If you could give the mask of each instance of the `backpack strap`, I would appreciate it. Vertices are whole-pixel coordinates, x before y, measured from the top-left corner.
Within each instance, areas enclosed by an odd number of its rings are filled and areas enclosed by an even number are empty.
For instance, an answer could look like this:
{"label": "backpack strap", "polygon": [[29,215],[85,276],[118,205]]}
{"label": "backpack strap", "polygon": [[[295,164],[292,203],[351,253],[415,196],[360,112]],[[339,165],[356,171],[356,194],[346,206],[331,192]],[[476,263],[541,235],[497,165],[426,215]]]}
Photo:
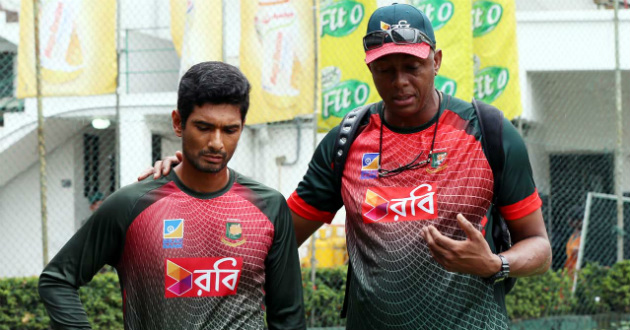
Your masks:
{"label": "backpack strap", "polygon": [[[481,134],[481,142],[486,156],[488,160],[493,173],[494,181],[492,204],[492,231],[491,235],[497,254],[510,248],[512,243],[508,227],[504,219],[498,210],[497,202],[501,184],[504,167],[505,154],[503,148],[503,113],[494,106],[473,99],[472,104],[478,117]],[[516,282],[516,278],[510,277],[502,281],[504,288],[505,295],[512,289]]]}
{"label": "backpack strap", "polygon": [[482,137],[481,140],[483,148],[492,170],[494,179],[493,198],[493,204],[496,204],[501,186],[501,181],[504,165],[504,155],[502,134],[503,128],[503,113],[495,107],[485,103],[473,99],[472,103],[478,118]]}
{"label": "backpack strap", "polygon": [[364,121],[366,117],[369,117],[370,109],[375,104],[369,104],[355,108],[345,115],[339,126],[340,128],[335,142],[334,151],[335,151],[333,167],[335,178],[340,185],[342,176],[346,160],[350,147],[357,135],[359,128]]}
{"label": "backpack strap", "polygon": [[[346,160],[350,147],[358,134],[360,126],[369,118],[370,110],[374,104],[368,104],[354,109],[345,115],[340,124],[340,128],[335,142],[334,151],[335,151],[333,167],[335,179],[340,187]],[[349,260],[347,272],[346,286],[343,305],[340,314],[341,318],[345,318],[347,313],[349,291],[352,273],[352,265]]]}

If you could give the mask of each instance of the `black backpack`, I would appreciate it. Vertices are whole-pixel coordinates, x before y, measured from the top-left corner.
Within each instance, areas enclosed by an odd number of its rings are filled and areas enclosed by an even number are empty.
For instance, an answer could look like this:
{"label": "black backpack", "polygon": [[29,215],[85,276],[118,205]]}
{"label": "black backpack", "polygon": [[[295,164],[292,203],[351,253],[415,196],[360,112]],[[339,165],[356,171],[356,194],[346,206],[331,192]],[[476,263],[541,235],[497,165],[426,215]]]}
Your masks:
{"label": "black backpack", "polygon": [[[500,188],[504,165],[504,155],[502,135],[503,125],[503,113],[495,107],[473,99],[472,103],[478,118],[482,137],[481,140],[484,152],[493,172],[494,180],[492,207],[492,239],[496,254],[505,251],[511,247],[511,241],[510,234],[504,219],[500,214],[497,206],[498,192]],[[347,155],[351,145],[358,134],[360,128],[369,122],[370,110],[375,104],[369,104],[354,109],[347,114],[341,122],[334,148],[335,153],[333,167],[335,178],[340,185]],[[352,265],[349,261],[348,266],[345,297],[341,313],[342,318],[346,317]],[[502,282],[506,294],[512,289],[517,279],[509,276]]]}

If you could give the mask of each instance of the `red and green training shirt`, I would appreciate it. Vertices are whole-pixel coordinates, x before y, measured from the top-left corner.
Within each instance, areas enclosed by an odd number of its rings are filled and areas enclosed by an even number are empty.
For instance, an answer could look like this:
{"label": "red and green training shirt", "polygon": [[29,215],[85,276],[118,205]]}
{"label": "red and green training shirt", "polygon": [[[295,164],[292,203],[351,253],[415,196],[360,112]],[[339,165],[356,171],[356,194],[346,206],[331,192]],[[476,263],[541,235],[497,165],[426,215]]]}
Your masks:
{"label": "red and green training shirt", "polygon": [[77,293],[78,287],[87,284],[105,263],[114,266],[119,276],[123,300],[124,325],[126,330],[183,329],[261,329],[265,327],[265,316],[269,329],[305,329],[300,268],[294,231],[289,210],[283,195],[230,169],[229,185],[217,192],[208,194],[196,193],[183,185],[174,172],[157,180],[148,179],[123,188],[110,196],[50,262],[40,276],[39,291],[47,309],[54,329],[89,329],[90,325]]}
{"label": "red and green training shirt", "polygon": [[[480,230],[490,229],[488,218],[493,194],[493,173],[482,148],[479,124],[472,104],[446,95],[440,106],[440,110],[432,120],[419,127],[405,129],[392,127],[382,122],[383,102],[372,107],[369,122],[358,135],[349,150],[340,187],[333,170],[334,146],[339,127],[331,130],[318,146],[303,180],[288,201],[290,208],[305,219],[329,223],[340,206],[345,206],[348,254],[354,271],[350,281],[347,329],[507,329],[508,325],[503,296],[477,276],[448,272],[432,258],[425,241],[420,236],[421,229],[430,224],[435,225],[441,233],[460,241],[467,238],[455,220],[460,212]],[[533,180],[531,168],[524,142],[507,118],[503,123],[504,171],[498,201],[499,210],[508,221],[526,216],[542,206]],[[391,170],[408,163],[420,154],[419,160],[428,159],[434,134],[435,142],[432,155],[427,165],[388,177],[378,177],[378,162],[380,157],[381,169]],[[382,126],[382,153],[378,153]]]}

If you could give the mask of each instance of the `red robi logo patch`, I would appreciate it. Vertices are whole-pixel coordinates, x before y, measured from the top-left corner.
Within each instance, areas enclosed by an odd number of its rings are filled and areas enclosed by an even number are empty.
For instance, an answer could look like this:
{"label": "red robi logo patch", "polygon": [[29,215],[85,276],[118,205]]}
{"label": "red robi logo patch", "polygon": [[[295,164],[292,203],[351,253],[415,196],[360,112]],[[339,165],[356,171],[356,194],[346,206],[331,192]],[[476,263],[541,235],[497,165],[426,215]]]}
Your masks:
{"label": "red robi logo patch", "polygon": [[377,223],[405,221],[432,220],[437,218],[437,201],[435,197],[437,190],[428,184],[423,184],[416,187],[375,187],[366,189],[366,197],[362,205],[363,223]]}

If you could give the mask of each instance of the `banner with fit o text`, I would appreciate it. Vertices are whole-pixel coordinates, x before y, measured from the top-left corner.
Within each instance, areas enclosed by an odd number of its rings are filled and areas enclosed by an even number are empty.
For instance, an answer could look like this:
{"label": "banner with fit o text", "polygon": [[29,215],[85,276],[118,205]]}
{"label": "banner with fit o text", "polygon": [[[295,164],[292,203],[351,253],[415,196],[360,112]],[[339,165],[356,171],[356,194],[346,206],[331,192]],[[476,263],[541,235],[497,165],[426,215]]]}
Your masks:
{"label": "banner with fit o text", "polygon": [[435,87],[444,93],[466,100],[471,100],[473,96],[473,59],[471,55],[473,51],[473,40],[471,30],[470,12],[472,7],[471,0],[411,0],[410,4],[424,12],[431,21],[436,36],[436,49],[441,49],[443,54],[441,67],[435,79]]}
{"label": "banner with fit o text", "polygon": [[504,112],[505,116],[509,119],[519,116],[522,112],[521,96],[519,79],[518,58],[516,31],[515,4],[513,0],[479,0],[473,2],[472,14],[473,34],[474,69],[474,94],[475,98],[495,106]]}
{"label": "banner with fit o text", "polygon": [[380,101],[380,97],[374,86],[371,74],[365,62],[365,53],[363,47],[363,38],[366,34],[367,24],[370,16],[377,8],[376,0],[347,0],[329,1],[321,0],[319,9],[320,39],[320,56],[321,106],[318,118],[318,131],[327,131],[336,126],[347,113],[357,107],[370,103]]}

